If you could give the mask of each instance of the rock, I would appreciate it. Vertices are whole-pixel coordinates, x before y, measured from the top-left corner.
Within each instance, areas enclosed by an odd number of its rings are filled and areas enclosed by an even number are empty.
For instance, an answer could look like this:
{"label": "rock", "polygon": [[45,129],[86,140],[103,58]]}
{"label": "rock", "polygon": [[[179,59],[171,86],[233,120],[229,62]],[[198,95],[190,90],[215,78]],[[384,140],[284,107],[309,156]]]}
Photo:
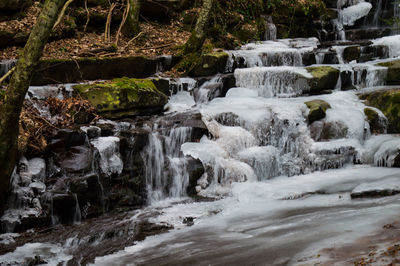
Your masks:
{"label": "rock", "polygon": [[345,31],[347,40],[369,40],[379,38],[385,36],[389,36],[392,29],[388,28],[364,28],[362,29],[355,29],[347,30]]}
{"label": "rock", "polygon": [[353,60],[359,61],[360,55],[360,47],[358,46],[349,46],[345,48],[343,52],[343,58],[346,63],[348,62],[355,61]]}
{"label": "rock", "polygon": [[81,130],[85,132],[86,132],[87,135],[89,139],[91,139],[99,137],[101,134],[101,129],[99,127],[95,126],[90,126],[88,127],[81,127]]}
{"label": "rock", "polygon": [[302,59],[303,65],[308,66],[315,64],[316,64],[316,60],[315,53],[313,52],[305,52],[307,53],[302,53]]}
{"label": "rock", "polygon": [[24,263],[24,265],[28,266],[43,265],[48,263],[39,256],[35,256],[32,258],[33,257],[27,258],[25,258]]}
{"label": "rock", "polygon": [[310,92],[311,94],[315,94],[321,91],[326,90],[333,90],[335,87],[339,78],[340,72],[339,70],[329,66],[319,66],[315,67],[306,67],[306,70],[314,77],[309,80]]}
{"label": "rock", "polygon": [[29,186],[33,191],[35,194],[36,195],[44,193],[46,189],[46,185],[44,183],[40,182],[34,182],[29,185]]}
{"label": "rock", "polygon": [[97,112],[104,117],[112,119],[142,115],[149,115],[162,113],[164,105],[168,102],[168,97],[157,89],[151,80],[144,80],[136,79],[122,78],[105,82],[90,84],[77,85],[73,87],[75,92],[90,102],[92,106],[96,108]]}
{"label": "rock", "polygon": [[128,77],[133,78],[143,78],[148,77],[162,70],[169,70],[181,59],[177,57],[162,56],[154,58],[147,58],[138,56],[136,57],[104,58],[80,58],[72,60],[66,59],[46,59],[39,62],[31,82],[31,86],[40,86],[48,84],[53,84],[55,80],[60,83],[74,83],[85,80],[95,80],[99,79],[104,80],[108,80],[116,78]]}
{"label": "rock", "polygon": [[216,53],[212,53],[206,54],[201,56],[198,63],[192,69],[189,74],[194,77],[209,76],[214,75],[218,73],[223,73],[225,70],[226,63],[229,56],[226,52],[214,52]]}
{"label": "rock", "polygon": [[374,107],[382,111],[388,120],[388,124],[387,133],[391,134],[394,133],[400,133],[400,89],[390,89],[388,90],[380,90],[369,93],[366,93],[359,95],[360,99],[365,100],[366,105]]}
{"label": "rock", "polygon": [[200,160],[192,158],[193,157],[188,156],[187,158],[187,162],[189,175],[189,184],[187,188],[187,194],[190,195],[195,195],[197,194],[196,190],[197,182],[202,176],[204,173],[204,169],[203,165]]}
{"label": "rock", "polygon": [[348,127],[343,123],[339,121],[332,122],[316,121],[310,125],[310,133],[312,138],[316,141],[325,141],[329,140],[345,138],[347,135],[348,131]]}
{"label": "rock", "polygon": [[194,225],[194,217],[186,217],[184,218],[182,223],[188,225],[186,226],[190,226]]}
{"label": "rock", "polygon": [[167,79],[157,78],[153,78],[155,79],[151,79],[151,80],[159,91],[163,93],[168,96],[170,95],[170,81]]}
{"label": "rock", "polygon": [[364,108],[364,113],[368,122],[370,126],[370,130],[372,134],[385,134],[387,129],[387,126],[388,122],[386,118],[382,116],[375,110],[371,108]]}
{"label": "rock", "polygon": [[400,60],[395,60],[391,61],[377,64],[380,66],[383,66],[388,68],[388,71],[386,81],[388,85],[396,85],[400,84]]}
{"label": "rock", "polygon": [[0,2],[0,11],[17,11],[27,7],[28,6],[32,4],[32,1],[30,0],[3,0],[1,1]]}
{"label": "rock", "polygon": [[71,148],[67,151],[59,154],[55,154],[56,162],[58,162],[60,167],[66,171],[70,173],[83,173],[91,171],[93,158],[93,153],[91,149],[85,146],[76,146]]}
{"label": "rock", "polygon": [[40,158],[34,158],[28,161],[29,167],[29,171],[31,172],[32,176],[33,179],[42,181],[45,179],[46,171],[46,163],[44,159]]}
{"label": "rock", "polygon": [[395,195],[400,193],[400,181],[399,177],[395,176],[395,177],[386,178],[386,179],[373,182],[369,183],[364,183],[360,185],[353,189],[351,193],[351,198],[355,198],[378,197],[382,197]]}
{"label": "rock", "polygon": [[14,36],[14,34],[10,32],[2,30],[0,30],[0,49],[2,49],[8,46]]}
{"label": "rock", "polygon": [[325,118],[327,109],[331,108],[331,106],[326,102],[322,100],[314,100],[306,102],[305,103],[309,109],[308,120],[309,124],[311,124],[315,121]]}
{"label": "rock", "polygon": [[340,75],[341,83],[341,90],[347,91],[345,90],[351,90],[356,88],[357,87],[353,86],[352,75],[353,77],[353,72],[349,70],[343,70],[345,71],[341,71]]}
{"label": "rock", "polygon": [[74,222],[76,217],[75,216],[77,213],[77,201],[75,196],[70,193],[57,193],[57,192],[52,195],[53,212],[54,216],[56,216],[59,222],[63,224],[70,224]]}

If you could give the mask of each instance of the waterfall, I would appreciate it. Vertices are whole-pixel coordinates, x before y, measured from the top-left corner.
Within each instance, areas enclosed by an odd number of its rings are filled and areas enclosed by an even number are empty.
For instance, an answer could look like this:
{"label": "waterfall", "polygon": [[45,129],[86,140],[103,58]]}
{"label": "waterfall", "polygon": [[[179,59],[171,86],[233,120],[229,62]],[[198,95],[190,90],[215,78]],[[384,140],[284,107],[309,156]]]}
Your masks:
{"label": "waterfall", "polygon": [[266,29],[265,33],[264,40],[270,40],[275,41],[277,38],[277,28],[275,24],[274,24],[271,16],[267,16],[265,20],[266,25]]}
{"label": "waterfall", "polygon": [[269,67],[261,68],[254,68],[238,69],[235,71],[236,85],[239,87],[244,87],[256,90],[260,96],[269,98],[279,96],[283,97],[301,95],[303,92],[308,90],[307,79],[313,77],[304,70],[298,68],[288,67]]}
{"label": "waterfall", "polygon": [[394,22],[392,26],[392,33],[393,35],[398,34],[400,33],[400,2],[399,0],[395,0],[393,1],[394,9],[394,15],[393,13]]}
{"label": "waterfall", "polygon": [[168,131],[161,132],[152,132],[149,136],[147,145],[142,153],[144,164],[144,170],[146,182],[148,203],[152,203],[161,200],[167,197],[180,197],[186,195],[186,189],[189,183],[189,176],[187,168],[187,162],[181,151],[181,146],[182,144],[191,140],[192,128],[188,127],[181,127],[177,128],[174,128]]}

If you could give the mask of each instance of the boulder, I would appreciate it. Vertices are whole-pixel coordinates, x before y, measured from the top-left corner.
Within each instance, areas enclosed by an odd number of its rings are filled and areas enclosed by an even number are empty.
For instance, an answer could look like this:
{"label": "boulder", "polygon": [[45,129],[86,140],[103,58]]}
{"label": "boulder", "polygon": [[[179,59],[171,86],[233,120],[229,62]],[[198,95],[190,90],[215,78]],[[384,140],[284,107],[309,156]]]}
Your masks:
{"label": "boulder", "polygon": [[359,61],[361,49],[360,50],[360,46],[349,46],[345,48],[343,52],[343,58],[345,62],[349,62],[354,61],[354,60]]}
{"label": "boulder", "polygon": [[348,130],[347,126],[342,122],[341,121],[329,122],[320,121],[316,121],[310,125],[310,133],[312,138],[316,141],[327,141],[329,140],[345,138],[347,136]]}
{"label": "boulder", "polygon": [[67,151],[60,153],[55,154],[56,162],[58,162],[61,168],[63,168],[66,172],[71,173],[84,173],[92,171],[93,154],[92,150],[85,146],[77,146],[71,148]]}
{"label": "boulder", "polygon": [[388,68],[388,71],[386,81],[388,85],[395,85],[400,84],[400,60],[395,60],[391,61],[377,64],[380,66],[383,66]]}
{"label": "boulder", "polygon": [[229,56],[226,52],[216,52],[214,53],[210,53],[202,55],[198,62],[191,70],[189,74],[194,77],[209,76],[214,75],[218,73],[222,73],[225,71],[225,67]]}
{"label": "boulder", "polygon": [[328,66],[318,66],[316,67],[306,67],[306,69],[312,76],[313,77],[309,80],[310,92],[312,94],[317,94],[322,91],[327,90],[333,90],[335,87],[339,78],[340,72],[338,69]]}
{"label": "boulder", "polygon": [[115,119],[125,117],[130,117],[140,115],[149,115],[162,113],[164,105],[168,102],[168,97],[163,93],[159,91],[151,80],[122,78],[98,83],[77,85],[73,87],[75,92],[90,102],[92,106],[96,108],[97,112],[104,117],[111,119]]}
{"label": "boulder", "polygon": [[380,90],[369,93],[366,93],[359,95],[360,99],[365,100],[366,105],[372,106],[382,111],[388,120],[388,124],[387,133],[400,133],[400,89],[390,89],[388,90]]}
{"label": "boulder", "polygon": [[326,102],[322,100],[316,99],[318,100],[314,100],[306,102],[305,103],[309,109],[308,120],[309,124],[311,124],[315,121],[321,120],[321,119],[325,118],[327,109],[331,108],[331,106]]}
{"label": "boulder", "polygon": [[387,119],[379,114],[378,111],[377,111],[372,108],[368,108],[368,107],[364,109],[364,113],[368,122],[370,126],[370,130],[372,134],[385,134],[387,129]]}

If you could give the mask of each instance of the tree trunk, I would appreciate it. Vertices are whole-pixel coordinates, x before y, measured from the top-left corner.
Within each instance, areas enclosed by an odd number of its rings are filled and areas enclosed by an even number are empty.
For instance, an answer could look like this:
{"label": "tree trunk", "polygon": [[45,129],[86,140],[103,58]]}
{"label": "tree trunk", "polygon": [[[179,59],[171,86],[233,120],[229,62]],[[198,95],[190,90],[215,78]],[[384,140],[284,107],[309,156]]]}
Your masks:
{"label": "tree trunk", "polygon": [[128,0],[129,2],[130,7],[126,23],[124,27],[124,34],[128,36],[133,37],[140,33],[140,28],[139,22],[140,4],[140,0]]}
{"label": "tree trunk", "polygon": [[19,119],[25,96],[29,86],[33,73],[42,54],[45,45],[61,10],[66,0],[47,0],[33,28],[23,51],[19,58],[15,71],[11,79],[5,95],[4,101],[0,108],[0,214],[4,211],[9,187],[10,178],[18,156],[18,145]]}
{"label": "tree trunk", "polygon": [[192,32],[191,36],[185,45],[185,52],[186,54],[196,52],[200,50],[203,45],[205,38],[205,27],[207,26],[213,4],[213,0],[204,0],[203,5],[199,14],[195,28]]}

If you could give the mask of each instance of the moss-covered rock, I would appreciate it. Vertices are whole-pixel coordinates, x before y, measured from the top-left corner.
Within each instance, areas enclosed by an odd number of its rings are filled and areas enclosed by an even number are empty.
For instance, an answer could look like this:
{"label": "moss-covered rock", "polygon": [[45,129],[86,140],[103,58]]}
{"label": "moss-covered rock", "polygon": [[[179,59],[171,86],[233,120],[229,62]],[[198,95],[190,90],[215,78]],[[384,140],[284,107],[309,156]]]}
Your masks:
{"label": "moss-covered rock", "polygon": [[388,67],[388,70],[387,77],[386,81],[388,85],[396,85],[400,84],[400,60],[393,60],[395,61],[391,61],[377,64],[380,66]]}
{"label": "moss-covered rock", "polygon": [[370,106],[377,108],[382,111],[383,114],[387,117],[388,121],[388,126],[387,133],[400,133],[400,88],[398,89],[384,90],[367,93],[359,95],[360,98],[367,101],[365,103]]}
{"label": "moss-covered rock", "polygon": [[194,66],[190,71],[189,74],[194,77],[207,76],[215,75],[215,74],[224,72],[225,68],[228,58],[229,55],[225,52],[213,52],[215,53],[210,53],[202,55],[200,59]]}
{"label": "moss-covered rock", "polygon": [[173,58],[163,57],[150,58],[139,56],[133,57],[105,58],[78,58],[73,60],[67,59],[49,59],[41,60],[35,72],[30,85],[37,86],[58,83],[74,83],[85,80],[95,80],[99,79],[106,80],[110,80],[116,78],[128,77],[133,78],[146,78],[160,71],[160,67],[166,71],[176,64],[181,59],[178,57],[171,57]]}
{"label": "moss-covered rock", "polygon": [[322,91],[327,90],[333,90],[335,87],[337,83],[340,73],[341,72],[337,69],[329,66],[319,66],[315,67],[306,67],[306,69],[313,77],[309,80],[310,92],[312,94],[317,94]]}
{"label": "moss-covered rock", "polygon": [[385,134],[386,132],[387,124],[387,120],[381,117],[377,111],[371,108],[368,108],[368,107],[364,109],[364,113],[369,124],[371,133],[376,134]]}
{"label": "moss-covered rock", "polygon": [[360,56],[361,51],[360,46],[349,46],[345,48],[343,52],[343,58],[345,62],[350,62],[355,60],[359,62]]}
{"label": "moss-covered rock", "polygon": [[105,82],[90,84],[83,84],[74,86],[74,91],[90,102],[96,109],[98,113],[105,117],[110,119],[140,115],[147,115],[161,113],[163,110],[163,106],[167,103],[168,99],[166,95],[159,91],[151,80],[141,79],[120,78]]}
{"label": "moss-covered rock", "polygon": [[331,108],[330,104],[325,101],[318,99],[316,100],[314,100],[306,102],[305,103],[309,109],[308,120],[309,124],[311,124],[314,122],[322,119],[325,118],[327,109]]}

